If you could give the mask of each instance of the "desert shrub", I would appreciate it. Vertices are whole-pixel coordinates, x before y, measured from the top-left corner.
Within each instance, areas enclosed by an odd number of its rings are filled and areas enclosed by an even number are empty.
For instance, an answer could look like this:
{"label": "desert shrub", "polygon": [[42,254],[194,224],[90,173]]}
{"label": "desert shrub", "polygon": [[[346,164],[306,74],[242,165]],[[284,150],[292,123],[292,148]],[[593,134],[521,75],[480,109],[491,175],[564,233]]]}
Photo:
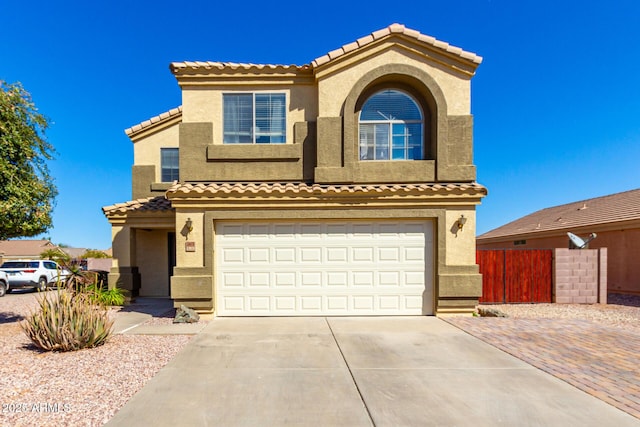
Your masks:
{"label": "desert shrub", "polygon": [[107,309],[95,305],[87,295],[82,293],[74,294],[63,290],[53,293],[42,294],[39,298],[39,305],[35,312],[31,313],[21,324],[23,330],[35,346],[41,349],[49,351],[73,351],[86,348],[92,348],[104,344],[112,334],[113,320],[109,319]]}
{"label": "desert shrub", "polygon": [[89,300],[95,304],[103,306],[120,306],[125,303],[126,291],[119,288],[107,289],[107,284],[106,282],[107,276],[105,272],[93,271],[85,271],[75,267],[68,268],[69,273],[64,286],[68,292],[75,294],[85,294]]}
{"label": "desert shrub", "polygon": [[126,291],[119,288],[105,289],[99,284],[93,284],[86,286],[83,290],[93,302],[105,306],[122,306],[125,302]]}

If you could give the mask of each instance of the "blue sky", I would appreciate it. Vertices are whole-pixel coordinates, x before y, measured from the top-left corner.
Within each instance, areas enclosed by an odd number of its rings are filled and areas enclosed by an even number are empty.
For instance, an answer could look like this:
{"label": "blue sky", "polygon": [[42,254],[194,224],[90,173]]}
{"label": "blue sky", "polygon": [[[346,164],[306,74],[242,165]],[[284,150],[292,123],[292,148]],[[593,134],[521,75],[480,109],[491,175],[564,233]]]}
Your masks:
{"label": "blue sky", "polygon": [[366,2],[325,1],[313,3],[286,1],[273,2],[155,1],[2,1],[0,28],[0,78],[9,82],[20,81],[31,94],[40,111],[54,122],[46,135],[57,151],[56,159],[49,164],[59,192],[54,213],[54,228],[47,234],[55,243],[102,249],[110,247],[111,229],[100,208],[130,199],[133,147],[123,130],[181,104],[180,91],[168,67],[171,61],[204,60],[303,65],[338,47],[396,22],[485,57],[472,82],[472,112],[474,116],[474,153],[479,182],[489,188],[489,195],[478,208],[478,234],[542,208],[640,187],[640,78],[636,77],[640,64],[640,4],[637,0],[595,1],[529,1],[493,0]]}

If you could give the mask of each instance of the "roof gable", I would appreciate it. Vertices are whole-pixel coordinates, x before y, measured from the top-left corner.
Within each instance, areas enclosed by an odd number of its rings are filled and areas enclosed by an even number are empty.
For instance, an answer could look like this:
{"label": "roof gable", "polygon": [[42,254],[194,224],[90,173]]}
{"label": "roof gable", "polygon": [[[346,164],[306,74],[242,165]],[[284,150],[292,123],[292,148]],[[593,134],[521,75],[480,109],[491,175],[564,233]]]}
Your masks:
{"label": "roof gable", "polygon": [[182,105],[160,114],[124,130],[127,136],[134,140],[136,139],[144,133],[152,132],[179,120],[180,122],[182,115]]}
{"label": "roof gable", "polygon": [[592,227],[631,221],[640,221],[640,189],[628,191],[600,197],[570,203],[540,210],[478,236],[478,241],[484,240],[535,234],[535,233],[568,231],[585,227]]}
{"label": "roof gable", "polygon": [[422,47],[426,51],[436,53],[444,56],[463,65],[473,71],[482,61],[482,57],[419,32],[408,28],[401,24],[395,23],[387,27],[373,32],[313,60],[310,64],[300,65],[265,64],[242,63],[207,61],[194,61],[174,62],[170,63],[170,69],[176,77],[183,75],[202,75],[223,73],[230,74],[241,74],[246,77],[248,71],[258,74],[306,74],[335,61],[393,38],[409,41]]}
{"label": "roof gable", "polygon": [[332,51],[312,61],[312,65],[316,70],[340,61],[346,58],[384,43],[393,42],[414,47],[413,51],[436,60],[466,74],[473,75],[477,67],[482,61],[482,57],[429,36],[422,34],[418,31],[407,28],[403,25],[395,23],[385,28],[381,29]]}

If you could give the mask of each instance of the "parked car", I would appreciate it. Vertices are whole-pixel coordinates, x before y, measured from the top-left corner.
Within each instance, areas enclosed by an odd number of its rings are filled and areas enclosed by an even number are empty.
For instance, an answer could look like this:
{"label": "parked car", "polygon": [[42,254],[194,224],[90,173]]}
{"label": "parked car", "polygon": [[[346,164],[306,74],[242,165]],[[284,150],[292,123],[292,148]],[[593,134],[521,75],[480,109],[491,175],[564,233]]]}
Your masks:
{"label": "parked car", "polygon": [[9,292],[14,289],[25,288],[34,288],[41,291],[46,290],[48,285],[54,285],[60,281],[64,281],[69,272],[60,267],[56,262],[48,260],[13,260],[5,261],[0,267],[0,271],[6,272],[8,284],[6,291]]}
{"label": "parked car", "polygon": [[8,288],[8,279],[7,275],[4,271],[0,271],[0,297],[2,297],[5,295]]}

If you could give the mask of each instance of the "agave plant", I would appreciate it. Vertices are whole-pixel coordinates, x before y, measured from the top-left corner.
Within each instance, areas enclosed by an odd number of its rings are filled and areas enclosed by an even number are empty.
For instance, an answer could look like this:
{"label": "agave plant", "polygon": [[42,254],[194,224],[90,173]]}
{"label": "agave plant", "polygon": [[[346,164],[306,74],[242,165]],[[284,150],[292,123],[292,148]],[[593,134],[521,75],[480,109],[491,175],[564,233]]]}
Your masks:
{"label": "agave plant", "polygon": [[39,308],[31,314],[21,323],[21,327],[36,347],[50,351],[71,351],[99,346],[105,343],[112,334],[113,321],[108,316],[108,312],[104,307],[96,306],[91,300],[87,294],[80,293],[75,295],[65,290],[60,290],[56,293],[43,294],[39,296]]}

